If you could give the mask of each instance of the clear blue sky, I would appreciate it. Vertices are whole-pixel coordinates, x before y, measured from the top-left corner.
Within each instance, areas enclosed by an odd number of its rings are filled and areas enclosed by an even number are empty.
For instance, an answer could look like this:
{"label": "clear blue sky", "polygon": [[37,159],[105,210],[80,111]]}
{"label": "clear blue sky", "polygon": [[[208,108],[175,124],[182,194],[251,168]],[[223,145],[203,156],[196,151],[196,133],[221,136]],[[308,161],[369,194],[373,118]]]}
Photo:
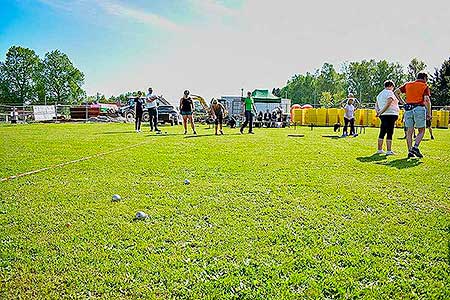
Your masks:
{"label": "clear blue sky", "polygon": [[52,49],[59,49],[69,55],[74,64],[85,73],[87,94],[98,92],[110,95],[153,86],[157,94],[163,94],[174,102],[186,88],[208,97],[240,93],[240,89],[267,88],[282,86],[291,75],[301,72],[312,71],[326,62],[334,63],[337,68],[344,61],[367,59],[385,59],[406,64],[413,56],[423,59],[431,70],[450,55],[450,6],[446,0],[413,1],[395,1],[381,0],[374,2],[351,0],[336,1],[264,0],[98,0],[0,0],[0,61],[10,46],[17,45],[32,48],[41,56]]}

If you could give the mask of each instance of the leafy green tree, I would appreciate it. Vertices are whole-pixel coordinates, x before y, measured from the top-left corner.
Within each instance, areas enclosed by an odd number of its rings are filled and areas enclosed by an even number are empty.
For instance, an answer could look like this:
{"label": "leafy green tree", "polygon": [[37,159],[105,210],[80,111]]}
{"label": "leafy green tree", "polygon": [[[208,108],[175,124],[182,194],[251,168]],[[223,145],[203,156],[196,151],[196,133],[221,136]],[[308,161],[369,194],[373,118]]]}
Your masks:
{"label": "leafy green tree", "polygon": [[292,100],[292,104],[300,104],[313,103],[317,96],[317,91],[316,86],[317,80],[315,75],[308,72],[304,75],[300,74],[299,75],[295,75],[288,81],[286,86],[281,89],[281,95],[287,95],[288,98]]}
{"label": "leafy green tree", "polygon": [[333,96],[330,91],[329,93],[328,91],[326,92],[322,92],[319,100],[319,104],[323,107],[327,108],[335,106],[334,105],[334,101]]}
{"label": "leafy green tree", "polygon": [[17,46],[12,46],[6,54],[5,62],[0,62],[0,77],[2,94],[2,98],[11,103],[23,104],[27,101],[33,101],[36,97],[36,93],[35,88],[38,74],[39,62],[39,58],[33,50]]}
{"label": "leafy green tree", "polygon": [[436,68],[435,72],[431,78],[431,82],[432,104],[434,105],[441,106],[450,105],[450,56],[449,59],[445,60],[440,68]]}
{"label": "leafy green tree", "polygon": [[345,77],[337,72],[332,64],[324,63],[321,69],[320,68],[319,74],[317,77],[317,89],[320,96],[325,92],[329,92],[333,95],[340,93],[345,89],[345,80],[344,82]]}
{"label": "leafy green tree", "polygon": [[47,96],[58,103],[66,104],[79,103],[85,97],[85,93],[82,88],[84,81],[84,74],[74,66],[66,54],[63,53],[58,50],[54,50],[54,51],[46,53],[43,62],[42,78],[44,83]]}
{"label": "leafy green tree", "polygon": [[418,73],[426,69],[427,65],[422,61],[416,58],[413,58],[409,64],[407,68],[408,78],[409,81],[414,81],[416,78]]}

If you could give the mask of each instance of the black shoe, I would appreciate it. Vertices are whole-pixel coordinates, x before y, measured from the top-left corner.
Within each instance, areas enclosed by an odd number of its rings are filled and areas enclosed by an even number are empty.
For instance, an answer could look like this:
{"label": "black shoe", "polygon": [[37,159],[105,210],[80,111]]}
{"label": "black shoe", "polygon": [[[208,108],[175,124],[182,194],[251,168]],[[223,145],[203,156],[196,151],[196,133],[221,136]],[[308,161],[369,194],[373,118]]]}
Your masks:
{"label": "black shoe", "polygon": [[161,132],[161,130],[157,129],[154,130],[157,132]]}
{"label": "black shoe", "polygon": [[413,154],[410,150],[408,153],[408,160],[410,158],[414,158],[415,157],[414,152]]}
{"label": "black shoe", "polygon": [[195,131],[192,132],[194,133],[192,134],[197,135],[197,132]]}
{"label": "black shoe", "polygon": [[431,136],[431,140],[434,140],[434,136]]}
{"label": "black shoe", "polygon": [[184,131],[184,135],[188,134],[187,133],[187,131]]}
{"label": "black shoe", "polygon": [[251,132],[247,132],[250,134],[255,134],[252,130]]}
{"label": "black shoe", "polygon": [[240,134],[243,134],[243,131],[244,130],[240,129]]}
{"label": "black shoe", "polygon": [[416,156],[420,158],[423,158],[423,155],[422,155],[417,147],[412,147],[410,151],[411,152]]}

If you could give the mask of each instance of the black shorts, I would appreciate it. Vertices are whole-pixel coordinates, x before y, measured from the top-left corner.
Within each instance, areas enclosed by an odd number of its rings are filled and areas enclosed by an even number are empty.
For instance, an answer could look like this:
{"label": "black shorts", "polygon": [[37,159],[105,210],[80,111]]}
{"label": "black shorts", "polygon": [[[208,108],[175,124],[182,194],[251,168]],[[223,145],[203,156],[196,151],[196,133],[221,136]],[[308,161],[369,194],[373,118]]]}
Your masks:
{"label": "black shorts", "polygon": [[221,114],[217,114],[219,115],[216,115],[215,123],[216,125],[224,123],[223,122],[223,115]]}
{"label": "black shorts", "polygon": [[432,121],[430,120],[426,120],[426,128],[430,128],[432,124]]}

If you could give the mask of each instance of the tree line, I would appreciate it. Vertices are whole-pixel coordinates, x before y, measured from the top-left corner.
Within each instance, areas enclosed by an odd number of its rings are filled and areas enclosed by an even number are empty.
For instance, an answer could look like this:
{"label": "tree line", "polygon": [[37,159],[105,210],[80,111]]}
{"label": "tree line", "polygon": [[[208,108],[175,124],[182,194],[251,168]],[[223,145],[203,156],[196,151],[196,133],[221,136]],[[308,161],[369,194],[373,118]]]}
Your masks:
{"label": "tree line", "polygon": [[32,49],[17,46],[11,46],[7,52],[5,61],[0,62],[0,103],[15,104],[40,104],[47,103],[72,104],[81,102],[86,96],[86,92],[81,88],[84,83],[84,74],[78,69],[73,64],[67,55],[58,50],[47,52],[42,60]]}
{"label": "tree line", "polygon": [[[336,106],[351,93],[363,103],[374,103],[378,94],[383,88],[384,81],[389,79],[394,81],[398,87],[405,82],[415,80],[417,73],[426,69],[426,63],[414,57],[405,69],[401,64],[389,62],[385,60],[378,61],[372,60],[365,60],[358,62],[354,62],[344,63],[338,72],[333,65],[325,62],[322,67],[311,73],[297,74],[292,77],[282,89],[277,88],[273,89],[273,93],[277,96],[291,99],[292,103],[305,104],[317,104],[326,107],[332,107]],[[432,94],[432,104],[435,106],[441,106],[450,105],[450,58],[443,62],[442,66],[435,69],[434,73],[429,75],[429,83]]]}

